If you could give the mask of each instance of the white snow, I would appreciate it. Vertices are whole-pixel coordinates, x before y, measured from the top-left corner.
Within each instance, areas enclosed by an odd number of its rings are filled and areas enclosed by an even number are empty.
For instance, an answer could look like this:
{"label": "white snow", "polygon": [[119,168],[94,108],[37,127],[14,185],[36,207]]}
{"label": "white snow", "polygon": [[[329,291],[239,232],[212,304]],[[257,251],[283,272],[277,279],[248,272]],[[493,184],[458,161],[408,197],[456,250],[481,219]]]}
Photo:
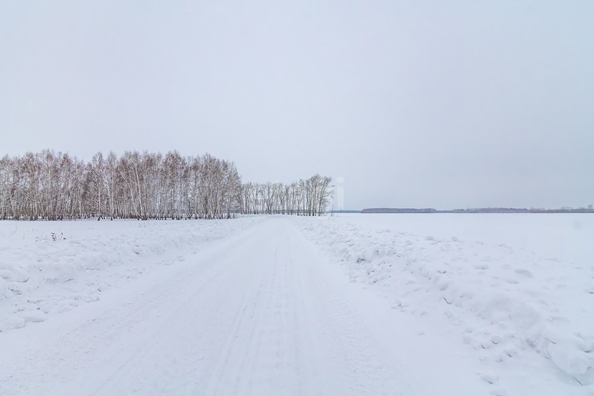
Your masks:
{"label": "white snow", "polygon": [[51,314],[67,311],[83,303],[97,301],[106,290],[133,280],[157,267],[183,261],[188,254],[196,252],[202,245],[210,241],[224,239],[262,220],[256,217],[245,217],[234,221],[193,221],[189,220],[149,221],[126,220],[118,221],[15,222],[0,222],[0,331],[24,327],[26,323],[43,321]]}
{"label": "white snow", "polygon": [[415,214],[411,215],[346,215],[318,218],[303,218],[280,216],[245,217],[229,221],[152,221],[0,222],[0,395],[78,394],[205,395],[249,394],[488,395],[594,395],[594,215]]}
{"label": "white snow", "polygon": [[594,216],[587,215],[485,214],[412,214],[408,215],[344,215],[298,223],[307,236],[330,253],[333,261],[342,264],[353,282],[370,285],[391,301],[396,311],[425,318],[429,327],[435,318],[446,317],[450,323],[446,330],[458,335],[463,342],[476,351],[482,380],[505,389],[516,389],[512,394],[593,394],[594,387]]}

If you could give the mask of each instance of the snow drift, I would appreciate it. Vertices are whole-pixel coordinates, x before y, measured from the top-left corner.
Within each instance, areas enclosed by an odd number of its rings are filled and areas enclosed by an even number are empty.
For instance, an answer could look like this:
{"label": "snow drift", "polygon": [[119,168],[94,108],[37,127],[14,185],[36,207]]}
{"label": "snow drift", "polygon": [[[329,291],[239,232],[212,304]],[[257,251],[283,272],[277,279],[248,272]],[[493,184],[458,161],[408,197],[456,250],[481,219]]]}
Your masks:
{"label": "snow drift", "polygon": [[[352,280],[377,287],[393,302],[393,308],[416,315],[445,315],[467,344],[478,351],[482,362],[495,368],[513,360],[529,361],[535,357],[558,374],[561,381],[586,386],[594,384],[594,254],[581,257],[581,261],[570,261],[541,255],[537,252],[504,244],[496,244],[473,240],[463,240],[453,232],[450,236],[421,235],[404,232],[415,218],[392,215],[393,227],[382,229],[369,226],[370,218],[378,215],[348,215],[323,219],[299,221],[299,225],[309,238],[328,251],[334,261],[341,263]],[[541,243],[553,244],[558,243],[542,234]]]}
{"label": "snow drift", "polygon": [[126,220],[104,221],[32,222],[0,222],[0,331],[24,327],[27,323],[44,321],[49,314],[67,311],[82,303],[96,301],[106,289],[134,279],[158,266],[173,264],[184,259],[188,252],[194,252],[207,242],[226,238],[253,225],[263,219],[256,217],[245,217],[234,220],[190,220],[146,221]]}

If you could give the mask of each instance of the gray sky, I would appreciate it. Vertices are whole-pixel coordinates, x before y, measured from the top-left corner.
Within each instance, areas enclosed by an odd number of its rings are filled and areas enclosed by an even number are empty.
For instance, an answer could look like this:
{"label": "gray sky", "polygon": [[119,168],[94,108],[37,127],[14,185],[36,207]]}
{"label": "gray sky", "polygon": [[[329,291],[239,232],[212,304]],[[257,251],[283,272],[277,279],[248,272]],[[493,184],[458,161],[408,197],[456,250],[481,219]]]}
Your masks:
{"label": "gray sky", "polygon": [[594,204],[594,1],[366,1],[200,2],[180,1],[30,2],[0,1],[0,154],[18,155],[49,148],[88,160],[97,151],[147,150],[164,152],[175,149],[185,156],[206,153],[235,161],[244,181],[291,181],[317,173],[345,177],[345,204],[346,208],[383,207],[573,206]]}

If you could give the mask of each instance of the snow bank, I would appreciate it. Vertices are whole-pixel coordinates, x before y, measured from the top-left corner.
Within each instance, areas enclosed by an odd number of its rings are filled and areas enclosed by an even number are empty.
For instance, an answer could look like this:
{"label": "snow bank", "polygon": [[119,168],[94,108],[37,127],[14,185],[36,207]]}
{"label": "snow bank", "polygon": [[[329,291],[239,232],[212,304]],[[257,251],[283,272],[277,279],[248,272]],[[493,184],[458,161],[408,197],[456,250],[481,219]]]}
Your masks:
{"label": "snow bank", "polygon": [[157,266],[174,264],[210,241],[226,238],[259,222],[263,218],[246,217],[233,220],[214,220],[146,221],[124,220],[118,221],[0,222],[0,332],[23,327],[28,323],[44,321],[49,314],[67,311],[80,304],[98,300],[105,290],[136,278]]}
{"label": "snow bank", "polygon": [[[463,239],[454,232],[447,237],[442,228],[439,236],[407,233],[407,222],[428,221],[426,215],[404,218],[400,216],[355,215],[314,219],[299,219],[297,223],[307,236],[329,252],[334,260],[342,264],[353,281],[375,286],[393,301],[394,309],[420,316],[445,315],[466,343],[477,351],[485,364],[497,367],[512,361],[528,361],[536,359],[557,373],[563,382],[590,387],[594,382],[594,243],[582,247],[584,252],[577,261],[550,257],[551,245],[560,242],[551,239],[541,228],[533,227],[531,237],[547,245],[546,257],[534,250],[516,247],[510,238],[508,244]],[[593,226],[585,230],[591,238],[582,239],[594,241],[594,217],[582,221]],[[392,227],[382,229],[371,224],[392,222]],[[496,377],[486,375],[485,381],[497,381]],[[510,218],[499,217],[501,222],[509,222]],[[454,224],[456,215],[448,215]],[[456,228],[453,223],[450,231],[455,232]]]}

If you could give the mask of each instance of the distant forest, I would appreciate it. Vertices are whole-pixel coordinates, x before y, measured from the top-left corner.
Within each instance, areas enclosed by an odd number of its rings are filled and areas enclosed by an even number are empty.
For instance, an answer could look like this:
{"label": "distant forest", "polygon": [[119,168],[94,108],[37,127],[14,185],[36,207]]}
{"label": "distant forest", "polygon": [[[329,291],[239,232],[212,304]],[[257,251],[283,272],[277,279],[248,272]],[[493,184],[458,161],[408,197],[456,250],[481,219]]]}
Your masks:
{"label": "distant forest", "polygon": [[331,178],[318,175],[289,184],[275,183],[243,183],[234,163],[216,158],[209,154],[183,158],[176,150],[167,154],[130,151],[119,157],[111,151],[107,156],[97,153],[89,163],[64,153],[45,150],[39,153],[28,153],[20,157],[3,157],[0,161],[0,220],[53,220],[90,218],[107,219],[125,218],[152,219],[230,218],[237,214],[285,214],[315,216],[324,213],[332,198]]}
{"label": "distant forest", "polygon": [[438,211],[436,209],[428,208],[424,209],[406,208],[371,208],[369,209],[363,209],[360,213],[434,213]]}
{"label": "distant forest", "polygon": [[465,209],[443,210],[438,210],[431,208],[418,209],[414,208],[372,208],[364,209],[359,213],[430,213],[594,213],[594,210],[590,204],[588,208],[569,208],[553,209],[533,208],[529,209],[523,208],[481,208]]}

